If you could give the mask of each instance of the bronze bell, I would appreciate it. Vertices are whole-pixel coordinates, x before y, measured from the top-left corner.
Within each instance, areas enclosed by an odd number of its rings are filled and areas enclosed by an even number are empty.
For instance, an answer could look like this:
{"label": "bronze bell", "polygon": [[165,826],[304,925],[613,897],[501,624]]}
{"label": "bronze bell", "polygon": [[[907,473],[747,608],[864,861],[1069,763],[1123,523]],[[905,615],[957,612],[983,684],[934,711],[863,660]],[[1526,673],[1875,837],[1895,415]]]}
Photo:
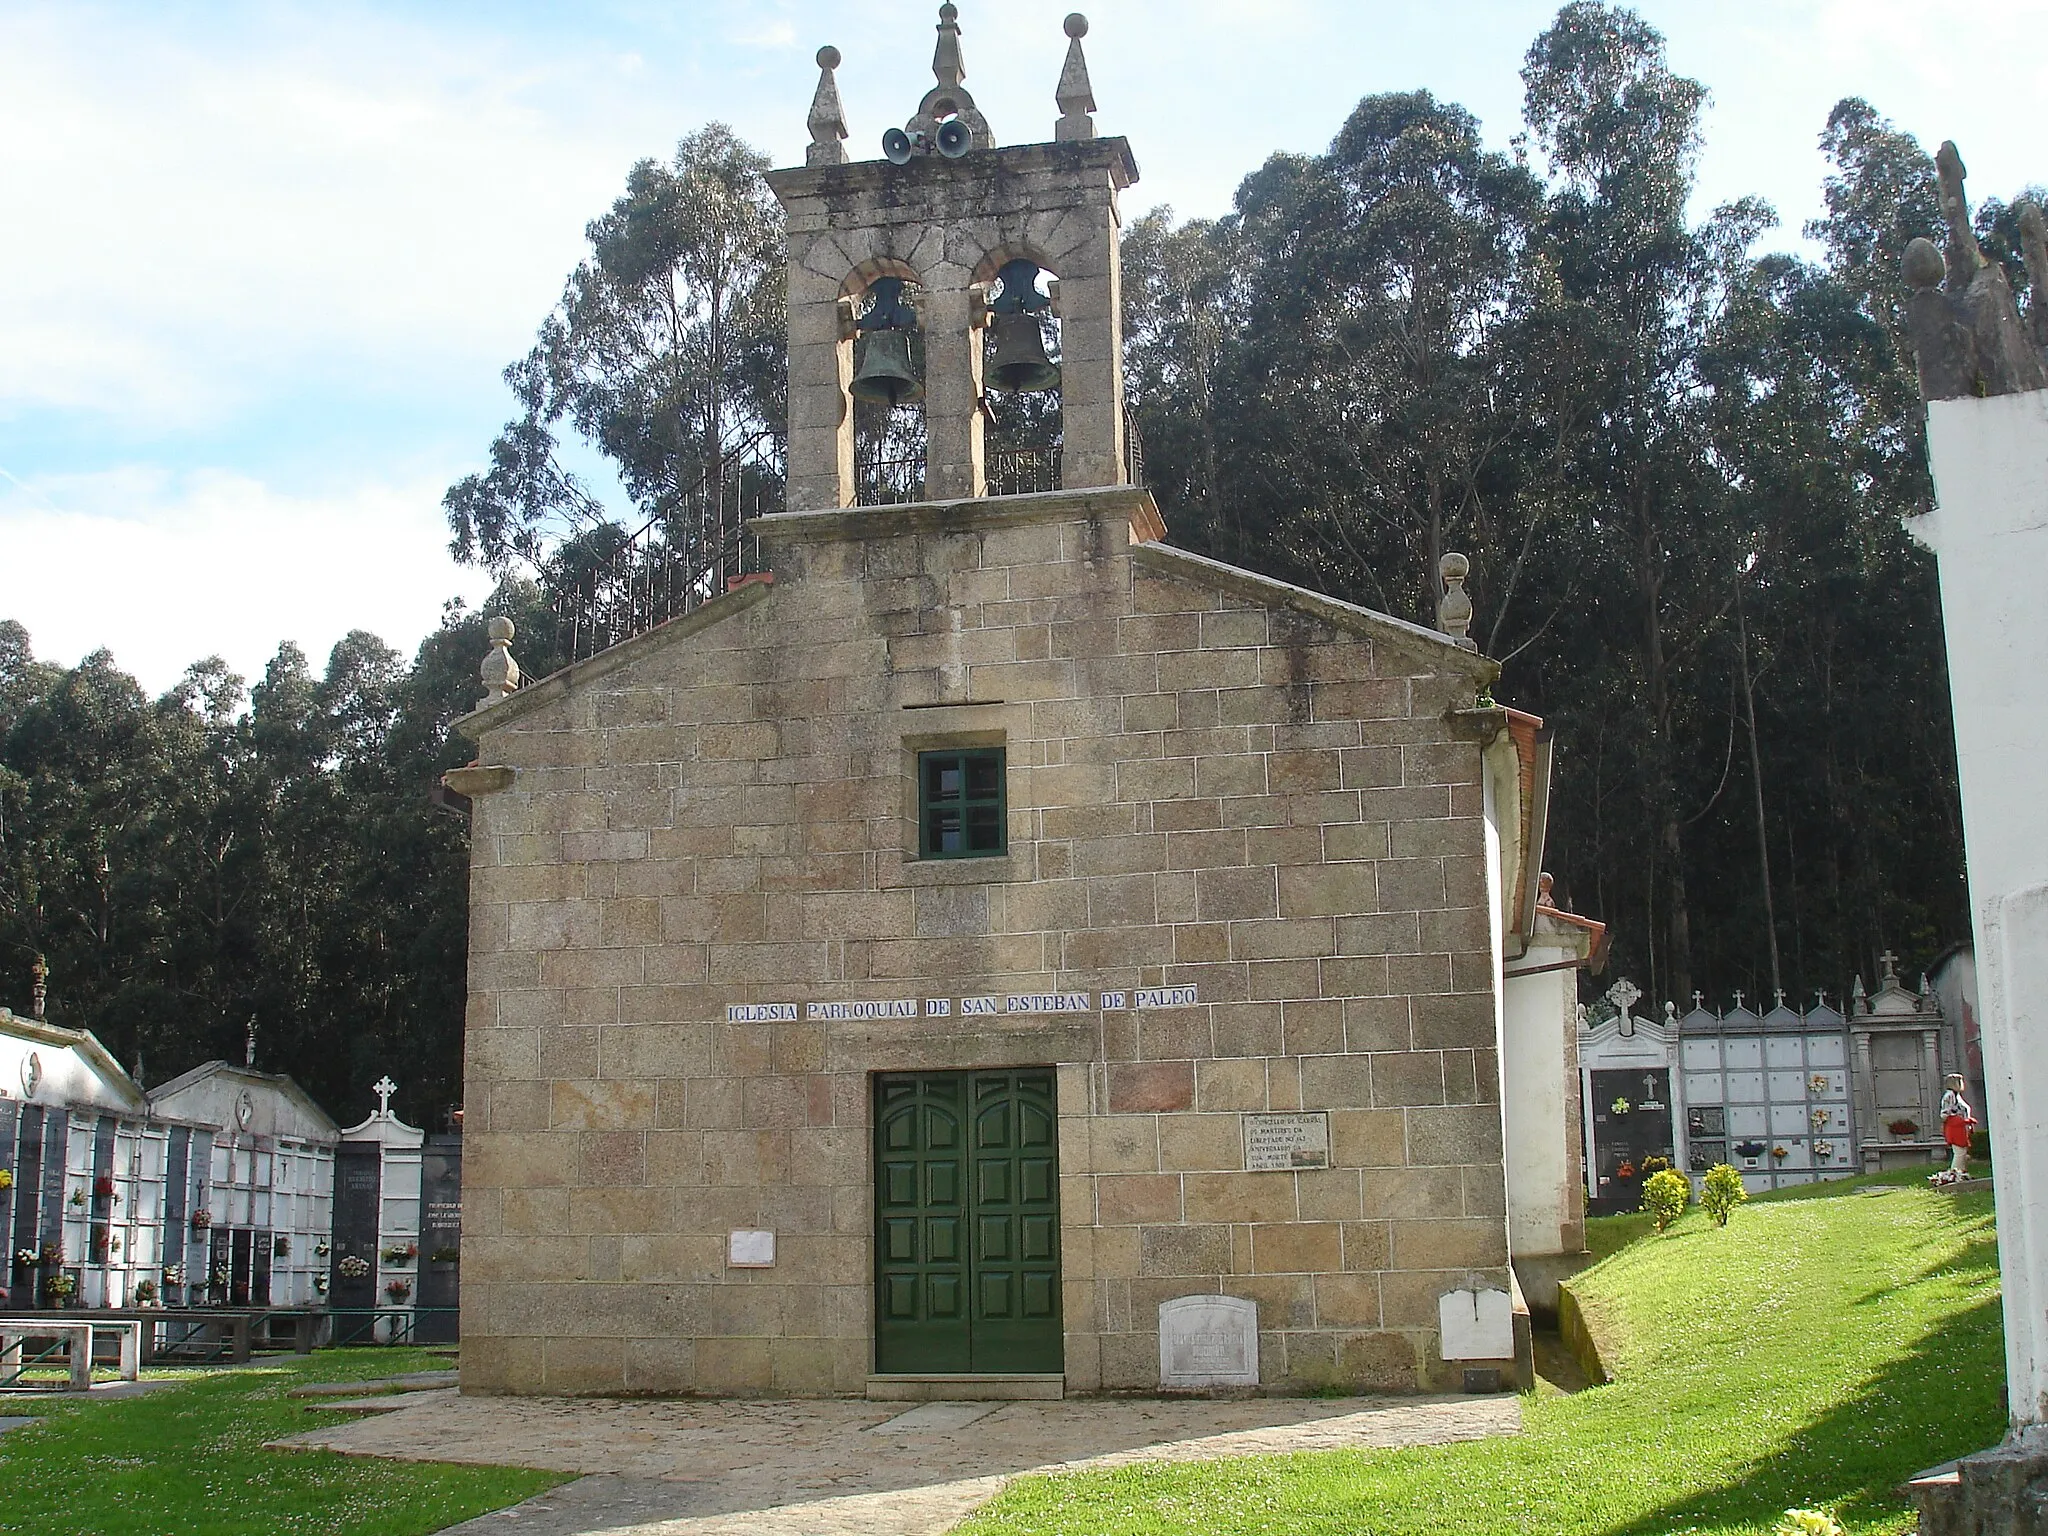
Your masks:
{"label": "bronze bell", "polygon": [[851,392],[855,399],[873,402],[890,408],[923,398],[922,383],[912,366],[911,335],[919,321],[905,291],[907,284],[903,278],[883,275],[869,284],[869,303],[856,322],[858,336]]}
{"label": "bronze bell", "polygon": [[1059,388],[1060,370],[1047,356],[1041,324],[1036,313],[1018,311],[993,315],[994,341],[993,354],[987,373],[987,387],[1003,391],[1025,393],[1050,391]]}
{"label": "bronze bell", "polygon": [[850,391],[855,399],[875,402],[890,408],[922,399],[923,386],[911,367],[909,331],[899,330],[876,330],[860,337],[856,350],[856,367]]}

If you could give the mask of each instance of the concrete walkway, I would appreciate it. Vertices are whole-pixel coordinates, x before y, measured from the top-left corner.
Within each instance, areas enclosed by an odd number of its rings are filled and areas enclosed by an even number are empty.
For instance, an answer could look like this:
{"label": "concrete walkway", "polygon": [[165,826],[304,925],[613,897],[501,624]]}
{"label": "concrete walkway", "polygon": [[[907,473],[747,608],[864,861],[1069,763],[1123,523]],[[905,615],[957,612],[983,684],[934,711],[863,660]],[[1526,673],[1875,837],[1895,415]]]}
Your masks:
{"label": "concrete walkway", "polygon": [[353,1423],[324,1425],[272,1444],[281,1449],[317,1449],[406,1460],[509,1465],[581,1474],[580,1480],[519,1505],[448,1529],[463,1536],[930,1536],[947,1530],[1023,1472],[1255,1454],[1444,1443],[1519,1430],[1519,1404],[1514,1397],[1196,1400],[1092,1399],[1052,1402],[885,1404],[862,1401],[629,1401],[471,1397],[435,1390],[364,1405],[392,1410]]}

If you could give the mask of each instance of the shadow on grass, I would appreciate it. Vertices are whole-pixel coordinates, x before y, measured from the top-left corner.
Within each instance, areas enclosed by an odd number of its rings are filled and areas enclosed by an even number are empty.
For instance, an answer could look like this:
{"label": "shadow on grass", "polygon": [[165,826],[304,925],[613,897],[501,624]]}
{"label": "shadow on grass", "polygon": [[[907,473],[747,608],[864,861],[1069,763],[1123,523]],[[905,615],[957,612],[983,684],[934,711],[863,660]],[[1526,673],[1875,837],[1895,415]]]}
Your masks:
{"label": "shadow on grass", "polygon": [[[1767,1530],[1788,1507],[1827,1507],[1851,1529],[1899,1517],[1901,1484],[1922,1469],[1994,1444],[2006,1430],[2001,1302],[1995,1295],[1946,1317],[1939,1329],[1866,1381],[1859,1391],[1783,1439],[1775,1450],[1744,1465],[1722,1483],[1605,1529],[1599,1536],[1663,1536],[1671,1531],[1751,1525]],[[1937,1266],[1962,1278],[1983,1279],[1996,1273],[1995,1241],[1971,1242],[1964,1259]]]}

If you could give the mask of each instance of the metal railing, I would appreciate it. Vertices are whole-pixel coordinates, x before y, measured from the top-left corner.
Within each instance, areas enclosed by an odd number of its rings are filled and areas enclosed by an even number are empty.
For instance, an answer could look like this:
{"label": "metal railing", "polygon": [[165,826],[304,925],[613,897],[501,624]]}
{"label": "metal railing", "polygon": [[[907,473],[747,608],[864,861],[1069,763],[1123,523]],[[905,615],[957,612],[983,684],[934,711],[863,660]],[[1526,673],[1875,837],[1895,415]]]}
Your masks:
{"label": "metal railing", "polygon": [[856,506],[876,506],[915,502],[924,500],[925,455],[918,454],[856,462]]}
{"label": "metal railing", "polygon": [[736,577],[759,569],[758,547],[746,528],[753,517],[784,509],[786,478],[773,434],[764,429],[741,440],[669,510],[606,547],[597,547],[604,530],[567,543],[553,555],[548,575],[563,660],[579,661],[691,611],[726,590]]}
{"label": "metal railing", "polygon": [[1049,447],[1000,449],[989,454],[986,470],[987,492],[991,497],[1054,491],[1061,487],[1061,447],[1055,444]]}
{"label": "metal railing", "polygon": [[[330,1343],[335,1347],[354,1345],[397,1345],[415,1343],[420,1320],[430,1317],[457,1317],[457,1307],[401,1307],[339,1308],[331,1310]],[[379,1333],[379,1324],[384,1324],[383,1333]]]}

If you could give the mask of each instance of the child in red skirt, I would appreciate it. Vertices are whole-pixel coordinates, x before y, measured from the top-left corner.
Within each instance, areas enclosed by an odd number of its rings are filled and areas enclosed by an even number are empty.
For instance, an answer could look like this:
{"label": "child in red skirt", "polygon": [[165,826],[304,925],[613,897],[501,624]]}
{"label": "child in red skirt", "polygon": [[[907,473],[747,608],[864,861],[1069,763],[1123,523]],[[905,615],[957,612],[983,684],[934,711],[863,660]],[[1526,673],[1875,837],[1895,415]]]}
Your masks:
{"label": "child in red skirt", "polygon": [[1959,1074],[1950,1074],[1946,1080],[1947,1086],[1940,1103],[1943,1137],[1951,1152],[1950,1167],[1934,1177],[1942,1183],[1957,1182],[1967,1177],[1967,1157],[1971,1133],[1977,1123],[1974,1113],[1963,1093],[1966,1080]]}

